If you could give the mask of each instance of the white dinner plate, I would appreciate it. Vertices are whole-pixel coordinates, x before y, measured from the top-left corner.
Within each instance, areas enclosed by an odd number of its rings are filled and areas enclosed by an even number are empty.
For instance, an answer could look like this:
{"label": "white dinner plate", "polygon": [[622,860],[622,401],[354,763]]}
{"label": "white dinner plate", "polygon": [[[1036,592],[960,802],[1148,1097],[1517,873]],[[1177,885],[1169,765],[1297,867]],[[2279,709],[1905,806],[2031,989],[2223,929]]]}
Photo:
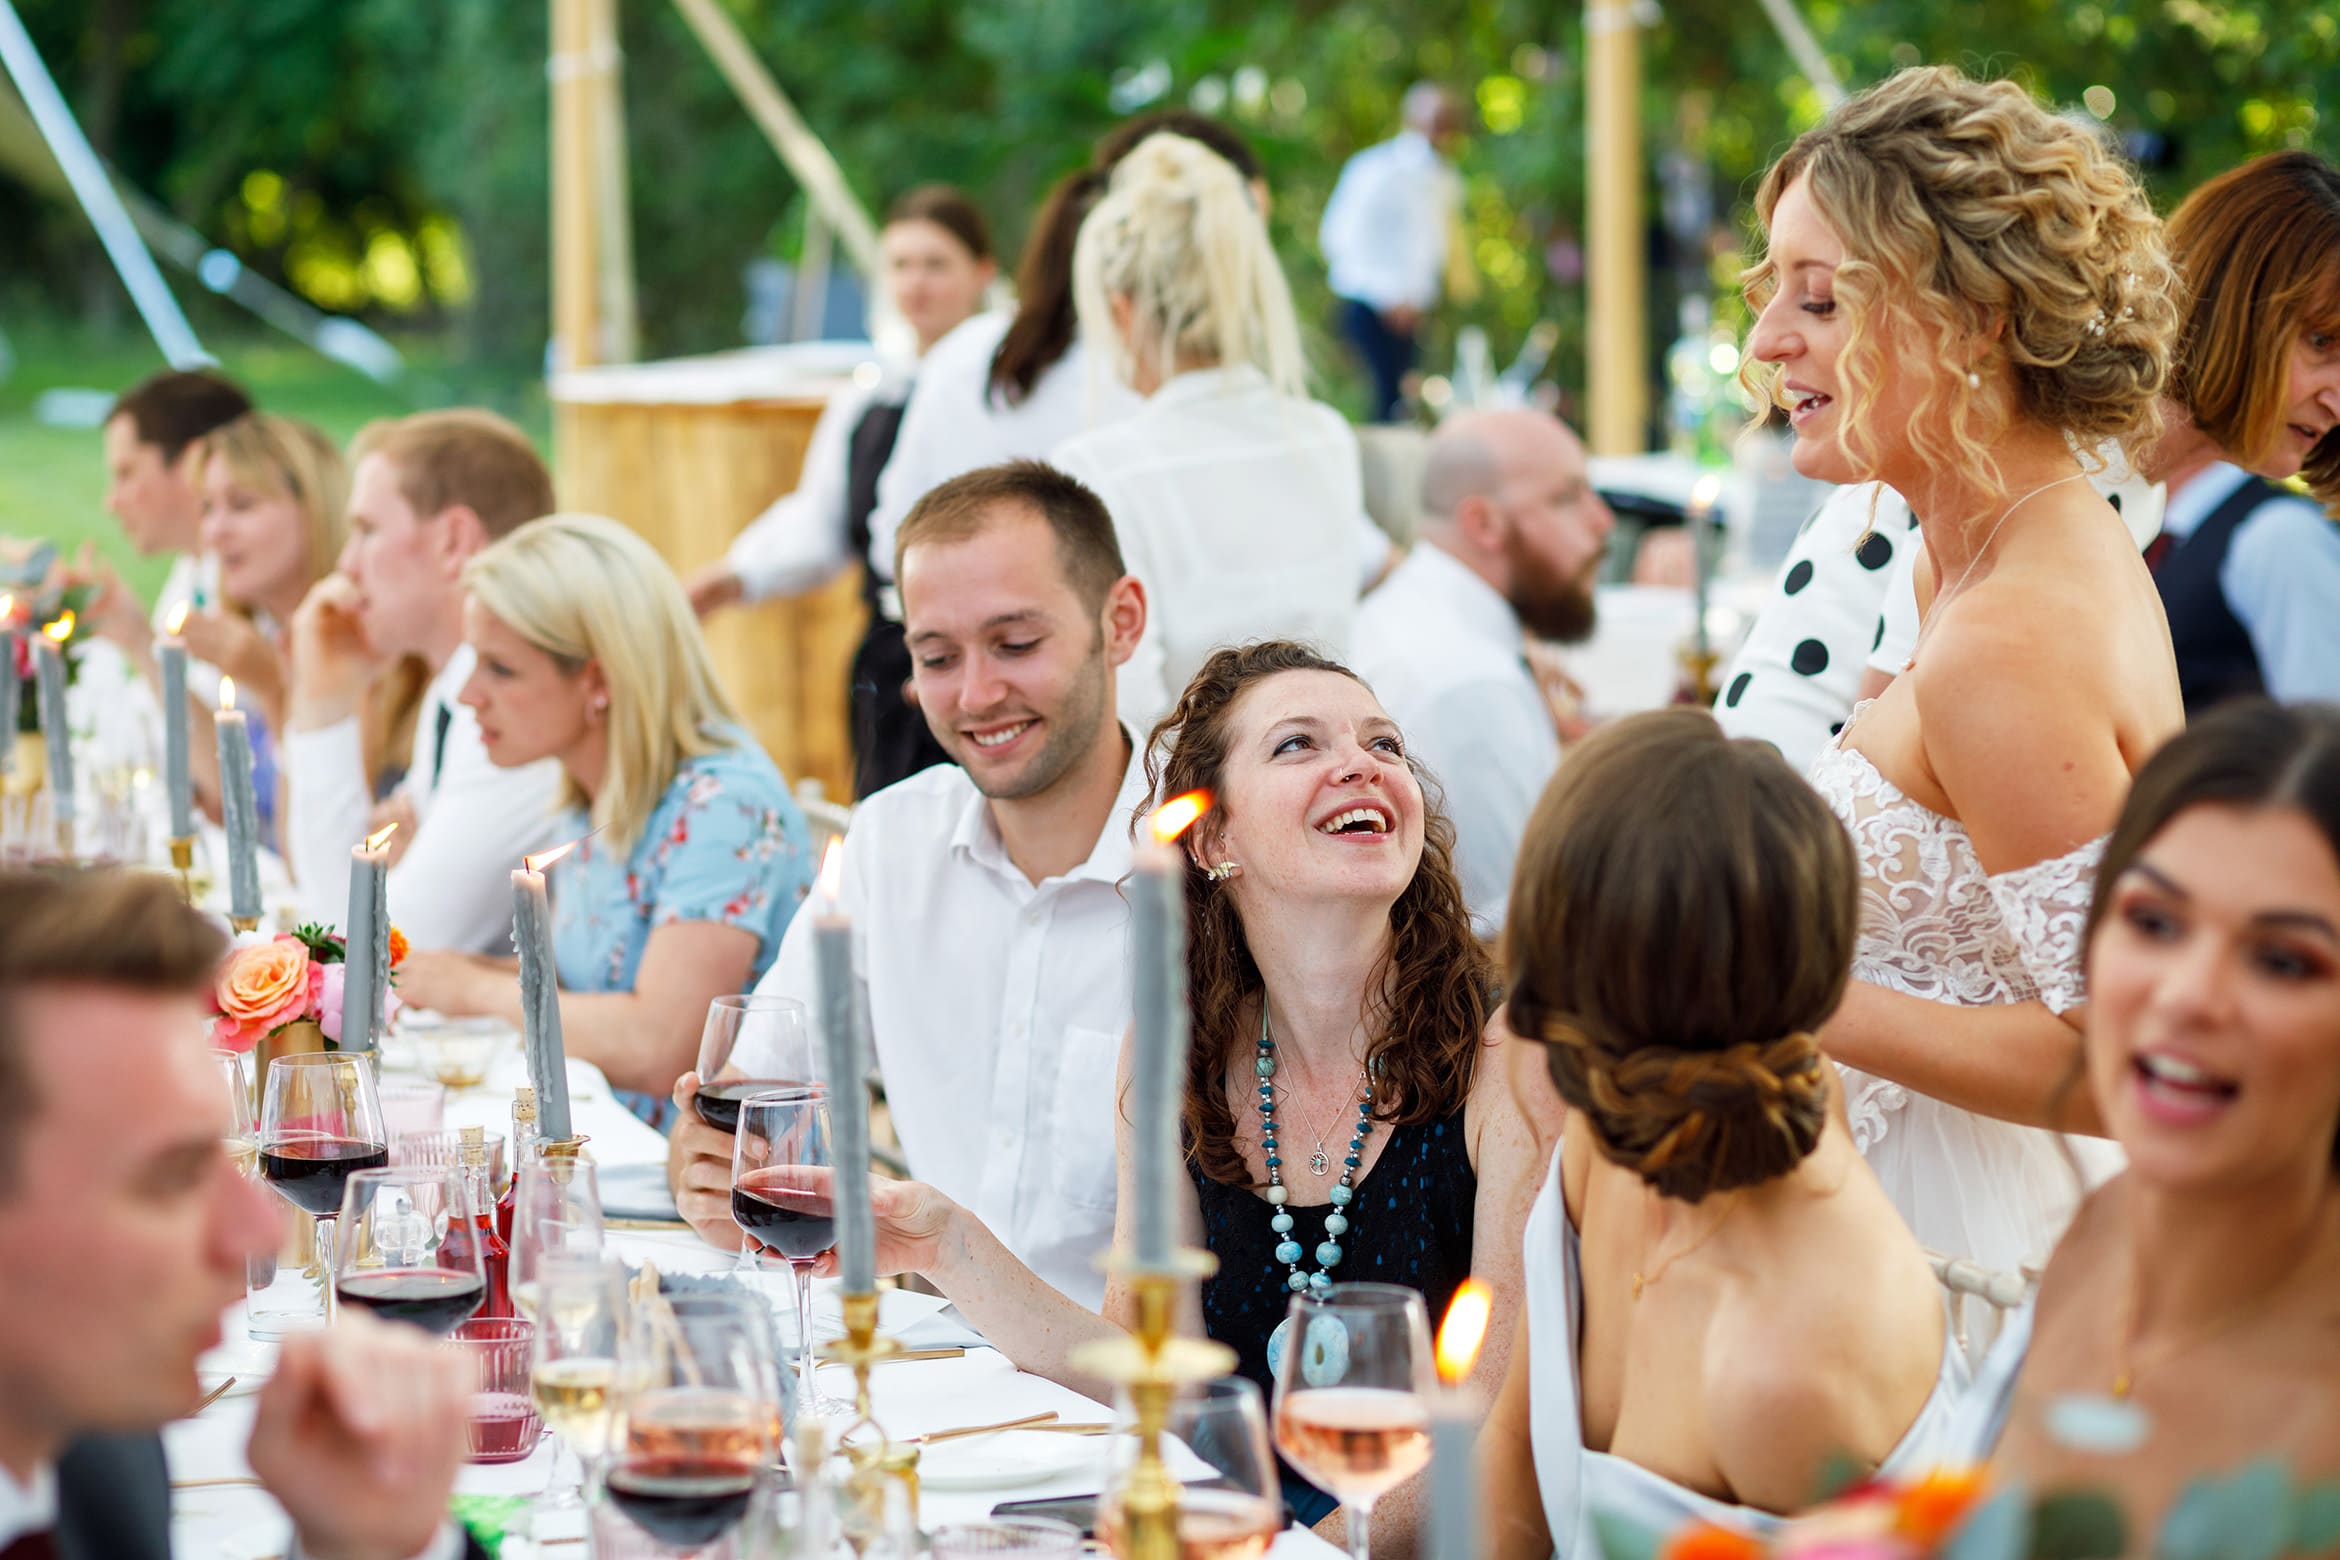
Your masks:
{"label": "white dinner plate", "polygon": [[951,1491],[1003,1489],[1036,1484],[1094,1468],[1101,1472],[1108,1437],[1007,1430],[997,1434],[941,1443],[922,1448],[917,1473],[922,1487]]}
{"label": "white dinner plate", "polygon": [[667,1180],[664,1162],[597,1166],[597,1179],[604,1215],[613,1218],[670,1220],[680,1224],[679,1211]]}

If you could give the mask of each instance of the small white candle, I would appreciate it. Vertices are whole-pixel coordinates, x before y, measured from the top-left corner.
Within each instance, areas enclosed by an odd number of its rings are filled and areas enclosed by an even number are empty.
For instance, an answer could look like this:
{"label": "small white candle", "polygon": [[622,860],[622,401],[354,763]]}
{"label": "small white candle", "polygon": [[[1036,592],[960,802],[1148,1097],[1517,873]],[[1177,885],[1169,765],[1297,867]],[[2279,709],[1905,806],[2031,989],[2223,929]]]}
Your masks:
{"label": "small white candle", "polygon": [[165,722],[165,776],[171,839],[191,839],[195,833],[190,760],[190,714],[187,695],[188,653],[180,634],[190,608],[182,601],[167,621],[165,635],[156,645],[161,701]]}
{"label": "small white candle", "polygon": [[523,1011],[524,1052],[537,1095],[539,1132],[546,1142],[572,1137],[559,1004],[559,982],[552,941],[552,924],[544,870],[576,847],[575,840],[550,851],[525,857],[523,868],[511,873],[514,901],[514,943],[518,958]]}
{"label": "small white candle", "polygon": [[75,813],[75,785],[68,715],[66,645],[74,630],[74,614],[69,610],[43,628],[37,661],[40,724],[45,738],[51,813],[62,835],[69,836]]}
{"label": "small white candle", "polygon": [[1183,1157],[1181,1125],[1190,1034],[1186,978],[1185,856],[1177,841],[1210,806],[1208,793],[1197,792],[1174,798],[1155,810],[1134,852],[1130,895],[1134,1033],[1131,1115],[1137,1156],[1133,1218],[1134,1256],[1142,1269],[1169,1272],[1177,1242],[1178,1181]]}
{"label": "small white candle", "polygon": [[220,776],[223,827],[226,835],[229,863],[231,920],[256,922],[263,913],[257,861],[258,819],[247,717],[234,706],[234,679],[221,678],[221,707],[215,718],[216,749]]}
{"label": "small white candle", "polygon": [[828,1077],[838,1269],[842,1290],[852,1295],[875,1292],[875,1238],[869,1186],[869,1138],[867,1069],[853,973],[852,921],[839,902],[842,872],[842,840],[830,841],[816,887],[820,902],[815,921],[815,954],[824,1061]]}
{"label": "small white candle", "polygon": [[1431,1405],[1433,1456],[1430,1560],[1478,1560],[1478,1496],[1475,1463],[1475,1438],[1486,1407],[1466,1383],[1491,1318],[1491,1294],[1485,1283],[1469,1278],[1457,1289],[1439,1330],[1435,1354],[1440,1386]]}
{"label": "small white candle", "polygon": [[386,901],[387,843],[398,827],[390,823],[353,848],[345,924],[345,981],[339,1047],[345,1051],[371,1051],[382,1029],[383,996],[388,986],[389,957]]}

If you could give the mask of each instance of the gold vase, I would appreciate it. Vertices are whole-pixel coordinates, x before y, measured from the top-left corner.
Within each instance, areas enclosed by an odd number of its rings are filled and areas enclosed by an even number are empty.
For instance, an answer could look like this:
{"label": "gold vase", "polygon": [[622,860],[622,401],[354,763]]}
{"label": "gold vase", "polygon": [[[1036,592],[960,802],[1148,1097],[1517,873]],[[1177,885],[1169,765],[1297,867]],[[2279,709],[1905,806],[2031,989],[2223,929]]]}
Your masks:
{"label": "gold vase", "polygon": [[276,1057],[323,1052],[329,1047],[319,1024],[313,1020],[300,1020],[286,1025],[258,1042],[254,1050],[255,1063],[252,1074],[254,1094],[254,1120],[258,1119],[264,1104],[267,1072],[270,1064]]}
{"label": "gold vase", "polygon": [[45,788],[47,765],[45,736],[41,732],[19,732],[16,737],[9,767],[0,773],[0,794],[13,798],[35,796]]}

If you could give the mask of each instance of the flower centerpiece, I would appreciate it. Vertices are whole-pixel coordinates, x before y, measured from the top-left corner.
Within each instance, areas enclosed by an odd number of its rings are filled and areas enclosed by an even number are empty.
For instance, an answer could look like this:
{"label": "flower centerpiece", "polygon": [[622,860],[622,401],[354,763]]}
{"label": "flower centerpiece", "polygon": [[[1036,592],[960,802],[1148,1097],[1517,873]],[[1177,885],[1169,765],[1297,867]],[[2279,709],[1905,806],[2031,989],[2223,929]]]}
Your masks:
{"label": "flower centerpiece", "polygon": [[[215,978],[213,1040],[218,1047],[242,1052],[298,1023],[314,1023],[329,1050],[337,1047],[342,1033],[346,950],[343,936],[317,923],[304,923],[295,932],[244,944],[232,952]],[[394,925],[387,935],[392,976],[408,952],[407,939]],[[395,1004],[395,993],[386,993],[385,1001]]]}

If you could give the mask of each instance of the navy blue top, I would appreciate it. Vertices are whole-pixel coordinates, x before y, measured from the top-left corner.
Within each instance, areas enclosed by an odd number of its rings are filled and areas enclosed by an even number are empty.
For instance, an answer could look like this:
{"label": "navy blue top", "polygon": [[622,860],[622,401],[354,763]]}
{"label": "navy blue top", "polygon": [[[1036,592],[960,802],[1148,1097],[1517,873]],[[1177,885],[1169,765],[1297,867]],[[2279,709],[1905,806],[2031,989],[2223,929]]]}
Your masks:
{"label": "navy blue top", "polygon": [[[1344,1254],[1332,1274],[1336,1282],[1377,1282],[1409,1286],[1424,1295],[1433,1330],[1471,1266],[1477,1184],[1460,1111],[1423,1125],[1374,1128],[1393,1135],[1353,1194],[1349,1231],[1338,1239]],[[1206,1247],[1218,1258],[1218,1272],[1202,1284],[1201,1305],[1206,1334],[1237,1351],[1238,1373],[1254,1381],[1272,1405],[1274,1383],[1267,1364],[1267,1339],[1290,1309],[1289,1268],[1273,1255],[1281,1239],[1268,1225],[1275,1209],[1254,1191],[1208,1180],[1190,1157],[1187,1165],[1197,1187]],[[1331,1512],[1337,1501],[1282,1464],[1285,1500],[1295,1519],[1311,1525]],[[1327,1238],[1323,1220],[1335,1207],[1328,1202],[1310,1206],[1286,1205],[1295,1218],[1292,1236],[1304,1249],[1303,1271],[1315,1271],[1315,1247]]]}

